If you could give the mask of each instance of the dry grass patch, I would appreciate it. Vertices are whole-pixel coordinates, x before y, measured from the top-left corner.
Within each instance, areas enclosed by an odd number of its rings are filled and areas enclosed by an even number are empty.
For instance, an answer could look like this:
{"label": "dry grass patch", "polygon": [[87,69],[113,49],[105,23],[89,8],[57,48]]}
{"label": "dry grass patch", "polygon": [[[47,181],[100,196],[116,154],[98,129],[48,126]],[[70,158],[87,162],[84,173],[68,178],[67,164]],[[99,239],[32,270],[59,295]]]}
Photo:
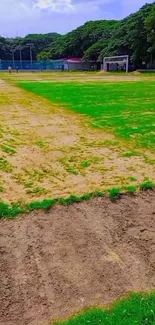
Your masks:
{"label": "dry grass patch", "polygon": [[[141,183],[147,177],[155,181],[155,166],[152,162],[151,155],[147,149],[147,153],[141,152],[139,156],[133,156],[127,157],[123,154],[131,150],[126,143],[121,140],[116,139],[112,134],[108,134],[101,130],[90,127],[89,119],[76,114],[46,100],[24,91],[3,81],[0,84],[0,91],[4,100],[0,102],[0,199],[9,202],[29,202],[39,198],[39,200],[49,197],[66,197],[72,194],[81,195],[87,192],[93,192],[97,190],[105,190],[110,187],[117,186],[122,188],[128,185]],[[132,181],[131,176],[137,180]],[[145,157],[149,157],[148,161]]]}

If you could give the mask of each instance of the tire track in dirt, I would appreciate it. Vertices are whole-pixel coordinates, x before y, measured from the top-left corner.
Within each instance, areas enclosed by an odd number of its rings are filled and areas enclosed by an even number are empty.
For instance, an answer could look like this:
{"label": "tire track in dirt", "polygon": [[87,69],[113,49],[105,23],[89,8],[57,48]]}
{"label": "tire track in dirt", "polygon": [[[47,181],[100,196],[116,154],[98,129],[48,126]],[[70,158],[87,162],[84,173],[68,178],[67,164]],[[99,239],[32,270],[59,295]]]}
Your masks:
{"label": "tire track in dirt", "polygon": [[155,191],[149,191],[145,193],[139,193],[134,196],[125,195],[118,201],[112,202],[107,198],[95,198],[87,202],[73,204],[66,207],[57,205],[49,211],[35,211],[28,215],[12,220],[0,220],[0,229],[0,325],[32,325],[49,324],[50,320],[59,317],[65,317],[89,305],[102,305],[110,303],[130,291],[135,290],[146,290],[155,289]]}

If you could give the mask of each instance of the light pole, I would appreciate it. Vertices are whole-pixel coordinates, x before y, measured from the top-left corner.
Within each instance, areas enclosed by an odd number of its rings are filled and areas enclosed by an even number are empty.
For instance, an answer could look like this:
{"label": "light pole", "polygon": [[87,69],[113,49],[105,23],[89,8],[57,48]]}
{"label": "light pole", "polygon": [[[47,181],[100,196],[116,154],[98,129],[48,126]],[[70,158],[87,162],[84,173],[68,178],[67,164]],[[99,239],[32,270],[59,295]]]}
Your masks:
{"label": "light pole", "polygon": [[22,71],[22,51],[23,47],[21,46],[19,46],[15,49],[19,50],[20,54],[20,65]]}
{"label": "light pole", "polygon": [[31,71],[32,69],[33,63],[33,59],[32,50],[34,46],[34,44],[33,43],[29,43],[25,45],[29,46],[30,50],[30,55],[31,67]]}
{"label": "light pole", "polygon": [[16,50],[15,49],[11,49],[12,55],[13,65],[13,69],[15,69],[15,52]]}

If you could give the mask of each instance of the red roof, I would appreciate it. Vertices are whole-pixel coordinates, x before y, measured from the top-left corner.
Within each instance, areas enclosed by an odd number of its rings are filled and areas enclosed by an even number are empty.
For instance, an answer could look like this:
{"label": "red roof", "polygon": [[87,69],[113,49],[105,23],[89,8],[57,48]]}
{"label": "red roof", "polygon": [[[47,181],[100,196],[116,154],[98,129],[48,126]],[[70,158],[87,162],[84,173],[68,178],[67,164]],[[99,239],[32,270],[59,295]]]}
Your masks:
{"label": "red roof", "polygon": [[79,63],[84,61],[80,58],[74,57],[67,57],[69,58],[64,58],[61,60],[69,62],[74,62]]}

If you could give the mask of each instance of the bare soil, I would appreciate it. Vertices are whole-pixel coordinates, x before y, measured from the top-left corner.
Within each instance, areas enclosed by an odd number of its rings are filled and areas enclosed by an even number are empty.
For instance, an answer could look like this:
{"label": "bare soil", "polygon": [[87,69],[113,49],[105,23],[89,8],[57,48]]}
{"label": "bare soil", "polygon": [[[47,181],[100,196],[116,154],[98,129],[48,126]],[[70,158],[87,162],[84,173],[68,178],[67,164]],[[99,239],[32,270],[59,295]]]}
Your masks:
{"label": "bare soil", "polygon": [[71,205],[66,207],[57,205],[47,212],[35,211],[29,215],[12,220],[0,220],[0,325],[32,325],[49,324],[52,319],[66,317],[90,305],[101,305],[108,304],[131,290],[146,290],[155,289],[155,191],[150,191],[146,193],[139,193],[134,196],[125,195],[115,202],[111,202],[108,198],[96,198],[86,202]]}

